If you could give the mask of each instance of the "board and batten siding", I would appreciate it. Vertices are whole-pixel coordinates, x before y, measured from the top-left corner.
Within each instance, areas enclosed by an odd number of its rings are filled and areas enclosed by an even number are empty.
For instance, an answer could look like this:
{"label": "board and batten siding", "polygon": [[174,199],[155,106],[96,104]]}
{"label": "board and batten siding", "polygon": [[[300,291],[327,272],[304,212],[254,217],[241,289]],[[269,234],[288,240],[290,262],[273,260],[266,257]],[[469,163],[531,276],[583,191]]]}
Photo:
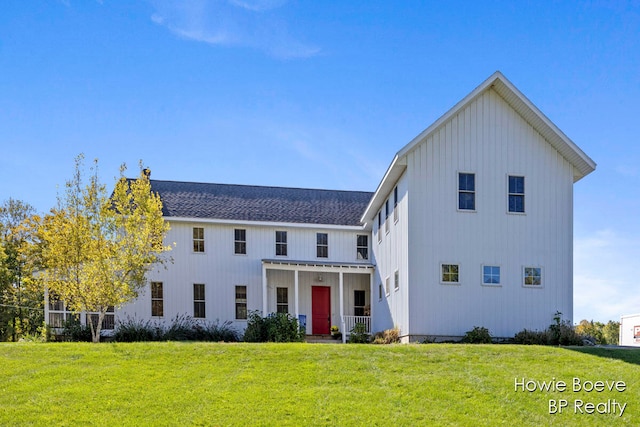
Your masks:
{"label": "board and batten siding", "polygon": [[[400,328],[400,336],[407,336],[409,329],[408,301],[409,297],[408,278],[408,204],[407,179],[405,174],[400,177],[394,187],[398,192],[398,204],[394,208],[394,189],[386,196],[390,207],[388,232],[385,223],[385,206],[384,202],[381,209],[383,221],[382,229],[378,228],[377,215],[373,228],[372,244],[374,257],[373,261],[376,266],[373,284],[372,297],[373,331],[382,331],[396,327]],[[399,288],[395,289],[395,271],[399,272]],[[387,278],[389,278],[389,291],[387,295],[385,287]],[[379,295],[379,287],[380,283],[383,288],[382,296]],[[381,233],[381,239],[377,238]]]}
{"label": "board and batten siding", "polygon": [[[169,220],[171,227],[164,242],[175,246],[167,255],[174,260],[165,267],[157,267],[148,273],[148,282],[158,281],[163,283],[164,316],[160,318],[151,317],[151,297],[150,286],[146,287],[137,300],[116,311],[117,319],[124,319],[135,316],[144,320],[158,320],[169,321],[179,315],[193,315],[193,283],[205,284],[206,321],[232,321],[237,328],[243,330],[247,321],[235,320],[235,286],[247,286],[247,310],[262,310],[262,259],[276,259],[317,262],[344,262],[370,264],[370,260],[357,260],[357,235],[364,234],[369,235],[369,249],[371,245],[371,236],[367,231],[332,227],[323,229],[321,225],[289,225],[230,224],[193,221],[173,221]],[[234,254],[234,229],[246,229],[246,255]],[[193,227],[204,227],[205,253],[193,253]],[[287,257],[276,256],[275,231],[287,231]],[[317,258],[316,236],[319,232],[328,234],[328,258]],[[366,289],[370,288],[367,274],[365,279],[346,278],[344,282],[361,288],[361,280],[365,281]],[[275,285],[269,284],[273,289],[273,301],[269,300],[269,310],[275,311]],[[289,312],[293,313],[293,290],[289,290]],[[283,282],[283,286],[293,288],[293,283]],[[301,298],[306,297],[306,292],[301,285]],[[332,307],[337,316],[338,310]],[[332,288],[332,305],[334,296]],[[285,274],[290,272],[277,272]]]}
{"label": "board and batten siding", "polygon": [[[415,336],[426,335],[461,336],[475,326],[486,326],[495,337],[510,337],[524,328],[542,330],[552,323],[556,311],[562,312],[564,319],[572,320],[572,268],[573,166],[501,98],[493,89],[484,92],[430,134],[407,155],[408,229],[408,277],[411,295],[408,301],[409,333]],[[476,211],[458,211],[458,176],[460,172],[474,173],[476,182]],[[525,214],[508,213],[508,175],[525,176]],[[483,286],[482,281],[482,265],[501,266],[501,286]],[[523,267],[542,267],[542,287],[523,287]],[[441,263],[459,265],[460,280],[458,285],[441,283]]]}

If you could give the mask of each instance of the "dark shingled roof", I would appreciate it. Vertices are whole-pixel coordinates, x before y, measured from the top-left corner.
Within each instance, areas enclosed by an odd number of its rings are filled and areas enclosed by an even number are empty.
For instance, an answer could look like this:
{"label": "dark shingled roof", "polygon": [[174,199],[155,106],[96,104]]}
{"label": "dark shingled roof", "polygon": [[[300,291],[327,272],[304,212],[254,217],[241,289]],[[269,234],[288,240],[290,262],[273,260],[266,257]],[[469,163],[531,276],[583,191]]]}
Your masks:
{"label": "dark shingled roof", "polygon": [[163,204],[163,213],[165,217],[175,217],[232,220],[335,225],[360,225],[360,218],[374,193],[368,192],[327,190],[218,184],[150,180],[152,190],[160,194]]}

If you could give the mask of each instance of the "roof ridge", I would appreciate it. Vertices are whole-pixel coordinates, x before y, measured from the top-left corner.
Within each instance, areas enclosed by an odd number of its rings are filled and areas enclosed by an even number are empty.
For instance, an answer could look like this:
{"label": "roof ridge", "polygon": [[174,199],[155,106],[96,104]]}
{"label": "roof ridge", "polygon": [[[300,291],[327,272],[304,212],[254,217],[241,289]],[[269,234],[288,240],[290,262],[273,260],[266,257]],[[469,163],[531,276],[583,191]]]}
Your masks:
{"label": "roof ridge", "polygon": [[373,191],[355,190],[324,189],[320,188],[298,187],[275,186],[267,185],[245,184],[238,184],[218,183],[193,181],[164,180],[152,179],[149,182],[169,183],[178,184],[201,185],[223,186],[228,187],[241,187],[248,188],[271,189],[296,190],[314,191],[352,193],[369,194],[373,194]]}

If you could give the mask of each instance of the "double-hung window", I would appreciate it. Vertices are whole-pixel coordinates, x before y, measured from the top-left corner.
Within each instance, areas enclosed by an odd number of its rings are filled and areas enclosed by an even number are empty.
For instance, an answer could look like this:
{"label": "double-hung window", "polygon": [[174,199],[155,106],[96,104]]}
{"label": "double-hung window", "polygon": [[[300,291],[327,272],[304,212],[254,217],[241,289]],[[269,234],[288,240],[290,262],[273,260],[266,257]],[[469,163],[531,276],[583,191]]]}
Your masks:
{"label": "double-hung window", "polygon": [[163,316],[163,282],[151,282],[151,311],[152,311],[151,315],[155,317],[159,317]]}
{"label": "double-hung window", "polygon": [[289,313],[288,300],[288,288],[284,287],[276,287],[277,299],[277,313]]}
{"label": "double-hung window", "polygon": [[393,205],[393,209],[394,215],[393,213],[394,218],[394,222],[397,222],[399,218],[398,215],[398,190],[397,185],[394,189],[393,193],[394,201]]}
{"label": "double-hung window", "polygon": [[508,212],[515,213],[525,213],[525,180],[523,176],[508,176]]}
{"label": "double-hung window", "polygon": [[368,258],[368,236],[366,235],[357,235],[357,259],[360,260],[367,260]]}
{"label": "double-hung window", "polygon": [[238,320],[247,320],[247,286],[235,286],[235,318]]}
{"label": "double-hung window", "polygon": [[389,231],[389,216],[390,212],[389,205],[389,201],[387,198],[387,200],[385,203],[385,232],[388,233]]}
{"label": "double-hung window", "polygon": [[380,210],[378,213],[378,243],[381,243],[382,239],[382,213]]}
{"label": "double-hung window", "polygon": [[194,313],[193,318],[206,318],[205,301],[205,284],[193,284]]}
{"label": "double-hung window", "polygon": [[246,229],[234,229],[234,253],[239,254],[246,255]]}
{"label": "double-hung window", "polygon": [[472,211],[476,209],[475,198],[475,174],[471,173],[459,173],[458,200],[458,210],[470,210]]}
{"label": "double-hung window", "polygon": [[193,227],[193,251],[197,253],[201,253],[205,252],[205,251],[204,228],[200,227]]}
{"label": "double-hung window", "polygon": [[276,256],[287,256],[287,232],[285,231],[276,231]]}
{"label": "double-hung window", "polygon": [[317,257],[320,258],[328,258],[328,234],[326,233],[317,233]]}

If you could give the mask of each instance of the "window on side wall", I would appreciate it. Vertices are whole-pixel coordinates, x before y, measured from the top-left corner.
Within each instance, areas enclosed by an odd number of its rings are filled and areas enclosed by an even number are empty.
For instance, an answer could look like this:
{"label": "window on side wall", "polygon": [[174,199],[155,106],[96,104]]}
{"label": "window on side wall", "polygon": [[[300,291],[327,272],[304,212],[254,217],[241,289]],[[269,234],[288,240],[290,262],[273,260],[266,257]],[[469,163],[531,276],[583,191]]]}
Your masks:
{"label": "window on side wall", "polygon": [[542,268],[538,267],[524,267],[523,276],[523,285],[529,287],[542,287]]}
{"label": "window on side wall", "polygon": [[482,281],[483,285],[498,286],[501,284],[501,268],[498,266],[494,266],[484,265],[483,268],[482,277]]}
{"label": "window on side wall", "polygon": [[357,235],[357,259],[360,260],[368,260],[368,236],[366,235]]}
{"label": "window on side wall", "polygon": [[288,288],[284,287],[276,287],[277,299],[277,313],[289,313],[288,302]]}
{"label": "window on side wall", "polygon": [[459,284],[459,264],[441,264],[441,282],[447,284]]}
{"label": "window on side wall", "polygon": [[247,286],[235,286],[235,318],[238,320],[247,320]]}
{"label": "window on side wall", "polygon": [[246,229],[234,229],[234,253],[243,255],[247,253],[246,248]]}
{"label": "window on side wall", "polygon": [[378,214],[378,243],[381,243],[382,239],[382,211],[379,211]]}
{"label": "window on side wall", "polygon": [[508,176],[508,212],[513,213],[525,213],[525,178],[522,176]]}
{"label": "window on side wall", "polygon": [[193,284],[194,313],[193,318],[206,318],[205,295],[205,284]]}
{"label": "window on side wall", "polygon": [[163,317],[163,282],[151,282],[151,311],[152,316],[157,317]]}
{"label": "window on side wall", "polygon": [[390,293],[390,277],[386,277],[385,282],[385,294],[388,296]]}
{"label": "window on side wall", "polygon": [[201,253],[205,252],[204,229],[205,228],[199,227],[193,227],[193,251],[196,253]]}
{"label": "window on side wall", "polygon": [[394,222],[397,222],[399,218],[398,213],[398,190],[397,185],[394,189],[393,193],[394,201],[393,208],[394,216]]}
{"label": "window on side wall", "polygon": [[400,286],[399,272],[397,269],[394,274],[394,290],[399,290]]}
{"label": "window on side wall", "polygon": [[387,200],[385,203],[385,232],[388,233],[389,231],[389,216],[390,212],[389,205],[389,201],[387,198]]}
{"label": "window on side wall", "polygon": [[317,257],[320,258],[328,258],[328,234],[326,233],[317,233],[316,238],[317,236]]}

